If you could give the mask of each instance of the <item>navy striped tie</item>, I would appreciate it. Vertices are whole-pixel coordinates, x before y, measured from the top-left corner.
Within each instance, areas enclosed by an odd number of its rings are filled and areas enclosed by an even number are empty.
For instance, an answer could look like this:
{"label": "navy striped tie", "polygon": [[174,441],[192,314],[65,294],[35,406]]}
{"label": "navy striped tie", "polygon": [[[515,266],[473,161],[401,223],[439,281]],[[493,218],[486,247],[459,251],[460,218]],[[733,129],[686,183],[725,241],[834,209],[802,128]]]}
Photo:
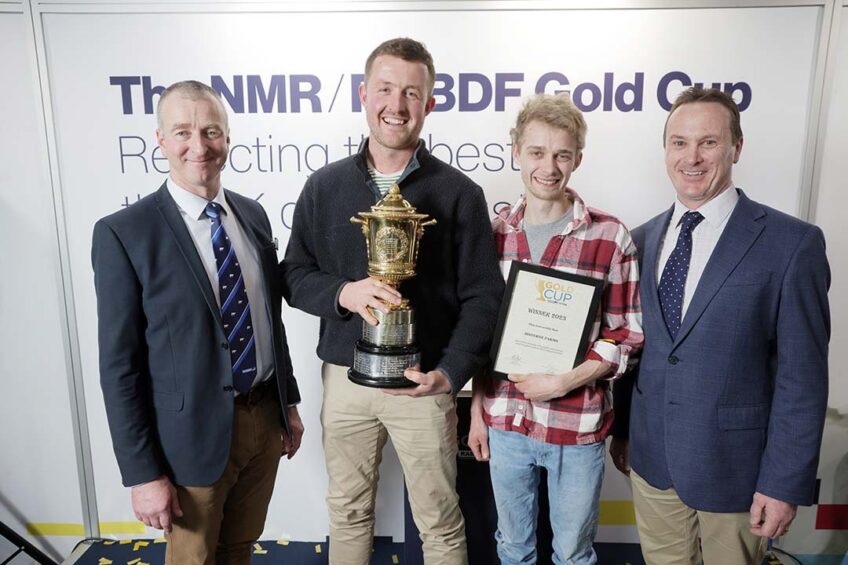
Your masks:
{"label": "navy striped tie", "polygon": [[683,215],[676,245],[668,259],[663,271],[658,289],[658,293],[664,318],[672,338],[675,338],[680,327],[685,285],[688,273],[692,248],[692,230],[705,218],[697,211],[688,211]]}
{"label": "navy striped tie", "polygon": [[216,260],[222,320],[229,344],[232,366],[233,384],[236,390],[242,393],[249,391],[255,379],[257,369],[256,365],[254,335],[249,302],[241,269],[233,247],[221,221],[222,208],[219,203],[209,202],[204,212],[211,220],[211,241]]}

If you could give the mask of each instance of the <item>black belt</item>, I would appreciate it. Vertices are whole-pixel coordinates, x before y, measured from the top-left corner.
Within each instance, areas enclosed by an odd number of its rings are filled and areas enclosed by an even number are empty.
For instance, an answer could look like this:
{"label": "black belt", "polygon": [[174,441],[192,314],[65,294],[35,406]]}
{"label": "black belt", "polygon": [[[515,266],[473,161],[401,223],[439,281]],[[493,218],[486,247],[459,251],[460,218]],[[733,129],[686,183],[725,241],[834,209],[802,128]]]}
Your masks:
{"label": "black belt", "polygon": [[242,393],[236,396],[234,400],[237,405],[241,405],[250,406],[255,405],[268,396],[273,394],[276,390],[273,376],[271,378],[255,385],[246,393]]}

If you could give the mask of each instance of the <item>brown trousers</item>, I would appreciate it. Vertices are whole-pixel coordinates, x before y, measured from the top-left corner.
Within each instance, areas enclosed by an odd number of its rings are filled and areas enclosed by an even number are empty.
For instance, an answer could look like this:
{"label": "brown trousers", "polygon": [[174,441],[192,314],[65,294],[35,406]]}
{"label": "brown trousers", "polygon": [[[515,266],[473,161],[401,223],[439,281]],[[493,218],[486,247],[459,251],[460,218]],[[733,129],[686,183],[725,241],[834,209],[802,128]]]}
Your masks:
{"label": "brown trousers", "polygon": [[282,441],[279,402],[269,390],[250,403],[236,400],[230,456],[223,474],[213,485],[206,487],[177,487],[183,518],[174,518],[173,531],[167,535],[166,565],[249,565],[252,545],[262,533],[282,451]]}

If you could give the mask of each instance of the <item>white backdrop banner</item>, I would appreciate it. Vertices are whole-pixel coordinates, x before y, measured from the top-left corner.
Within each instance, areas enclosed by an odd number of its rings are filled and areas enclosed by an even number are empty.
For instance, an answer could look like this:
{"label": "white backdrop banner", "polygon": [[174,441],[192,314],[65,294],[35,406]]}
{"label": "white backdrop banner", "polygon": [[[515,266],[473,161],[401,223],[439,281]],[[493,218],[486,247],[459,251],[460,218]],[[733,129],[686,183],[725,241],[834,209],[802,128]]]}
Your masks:
{"label": "white backdrop banner", "polygon": [[[754,198],[797,214],[820,13],[820,7],[658,10],[486,10],[483,2],[480,10],[218,13],[47,13],[42,18],[62,196],[66,222],[100,516],[104,521],[132,521],[132,513],[113,458],[98,382],[95,303],[89,255],[93,222],[157,189],[167,175],[167,162],[155,145],[153,108],[163,87],[188,77],[210,83],[223,94],[230,117],[233,143],[224,175],[224,186],[261,201],[284,250],[293,207],[306,178],[319,167],[353,153],[367,130],[356,92],[369,50],[387,38],[406,35],[423,41],[435,55],[437,109],[428,119],[422,134],[434,155],[462,170],[483,187],[491,207],[514,200],[522,190],[507,134],[523,99],[535,92],[567,92],[585,113],[589,128],[583,164],[570,183],[590,205],[615,214],[633,228],[671,205],[674,194],[664,171],[661,135],[667,107],[679,91],[693,84],[714,85],[732,93],[741,106],[746,142],[734,180]],[[322,541],[327,534],[323,492],[326,486],[318,423],[321,389],[316,350],[317,320],[288,308],[284,314],[301,391],[307,432],[302,453],[282,466],[264,537]],[[387,452],[378,506],[377,534],[402,539],[402,480],[396,458]],[[602,524],[598,541],[636,541],[635,529],[614,517]],[[610,465],[603,493],[604,501],[629,500],[628,486]]]}

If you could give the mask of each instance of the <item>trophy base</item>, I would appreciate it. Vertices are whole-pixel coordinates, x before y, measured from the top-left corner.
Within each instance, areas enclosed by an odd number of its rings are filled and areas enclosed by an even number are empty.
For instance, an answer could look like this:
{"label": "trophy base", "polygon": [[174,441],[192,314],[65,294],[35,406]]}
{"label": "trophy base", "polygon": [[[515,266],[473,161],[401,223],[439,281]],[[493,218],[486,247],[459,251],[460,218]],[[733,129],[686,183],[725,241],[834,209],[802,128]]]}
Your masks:
{"label": "trophy base", "polygon": [[351,368],[348,372],[348,379],[355,384],[372,388],[405,388],[417,386],[418,384],[403,377],[397,378],[375,377],[360,373]]}
{"label": "trophy base", "polygon": [[374,388],[403,388],[417,386],[417,383],[405,378],[403,374],[406,369],[420,365],[420,349],[415,345],[393,346],[377,346],[362,340],[358,340],[354,352],[354,366],[348,370],[348,379],[358,385]]}

